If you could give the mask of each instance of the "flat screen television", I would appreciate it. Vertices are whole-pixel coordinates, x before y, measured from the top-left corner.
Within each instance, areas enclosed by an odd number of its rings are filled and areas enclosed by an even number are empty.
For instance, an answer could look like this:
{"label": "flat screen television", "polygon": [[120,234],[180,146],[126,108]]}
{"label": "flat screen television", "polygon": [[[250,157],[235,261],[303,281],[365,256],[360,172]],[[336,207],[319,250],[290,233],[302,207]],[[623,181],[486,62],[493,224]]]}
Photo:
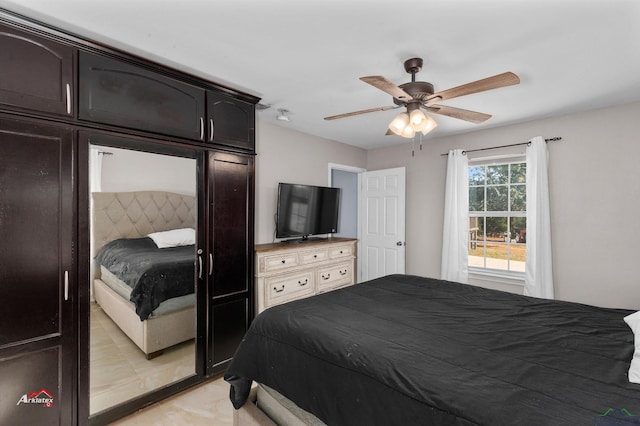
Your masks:
{"label": "flat screen television", "polygon": [[286,183],[279,183],[278,188],[276,219],[276,238],[293,238],[293,241],[306,240],[311,236],[338,232],[340,188],[336,188]]}

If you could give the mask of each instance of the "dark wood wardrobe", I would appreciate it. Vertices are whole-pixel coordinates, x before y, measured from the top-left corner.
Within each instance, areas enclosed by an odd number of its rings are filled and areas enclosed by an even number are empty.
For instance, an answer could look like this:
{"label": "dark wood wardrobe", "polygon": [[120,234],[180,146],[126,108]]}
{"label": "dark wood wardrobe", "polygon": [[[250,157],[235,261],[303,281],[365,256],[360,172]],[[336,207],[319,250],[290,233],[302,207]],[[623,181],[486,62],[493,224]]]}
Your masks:
{"label": "dark wood wardrobe", "polygon": [[[194,77],[28,20],[0,11],[0,301],[0,421],[4,424],[103,424],[223,373],[254,314],[253,286],[255,111],[256,97]],[[92,139],[145,151],[151,147],[186,152],[197,161],[198,236],[196,246],[203,273],[197,274],[197,300],[196,375],[90,419],[88,403],[89,285],[89,229],[88,148]]]}

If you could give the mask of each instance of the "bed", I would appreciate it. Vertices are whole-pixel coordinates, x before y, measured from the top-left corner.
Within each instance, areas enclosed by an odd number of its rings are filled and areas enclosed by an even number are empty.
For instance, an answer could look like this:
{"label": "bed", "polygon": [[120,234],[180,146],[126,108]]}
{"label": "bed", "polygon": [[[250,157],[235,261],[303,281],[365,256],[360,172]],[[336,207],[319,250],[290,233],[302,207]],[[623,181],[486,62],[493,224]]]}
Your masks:
{"label": "bed", "polygon": [[[640,423],[633,413],[640,414],[640,385],[629,381],[628,371],[634,352],[634,335],[623,319],[633,312],[522,296],[463,284],[407,275],[392,275],[342,289],[270,308],[255,318],[224,376],[231,386],[230,397],[235,409],[236,424],[251,424],[410,425],[536,425],[611,424],[603,422],[621,416],[634,424]],[[267,410],[268,399],[287,402],[279,408]],[[292,420],[274,420],[273,410],[285,412]]]}
{"label": "bed", "polygon": [[[196,325],[193,268],[195,257],[195,248],[182,247],[183,275],[187,264],[186,283],[191,285],[191,290],[178,290],[179,297],[171,297],[159,304],[156,293],[171,293],[171,288],[157,290],[152,299],[143,300],[141,293],[154,293],[150,287],[136,293],[127,280],[109,270],[108,266],[94,260],[92,293],[96,302],[119,328],[142,350],[148,359],[156,357],[169,347],[194,338]],[[195,227],[196,207],[195,197],[163,191],[137,191],[133,192],[101,192],[92,194],[92,258],[103,252],[103,247],[112,246],[122,250],[123,245],[133,243],[135,249],[144,251],[163,250],[169,260],[177,255],[174,248],[157,249],[147,236],[153,233]],[[158,274],[154,280],[158,281],[158,275],[167,276],[157,269],[162,265],[156,265],[156,269],[145,274]],[[183,259],[190,249],[192,253],[191,261]],[[132,302],[132,294],[134,299],[140,299],[137,304]],[[142,263],[139,259],[131,264]],[[190,278],[188,267],[190,261]]]}

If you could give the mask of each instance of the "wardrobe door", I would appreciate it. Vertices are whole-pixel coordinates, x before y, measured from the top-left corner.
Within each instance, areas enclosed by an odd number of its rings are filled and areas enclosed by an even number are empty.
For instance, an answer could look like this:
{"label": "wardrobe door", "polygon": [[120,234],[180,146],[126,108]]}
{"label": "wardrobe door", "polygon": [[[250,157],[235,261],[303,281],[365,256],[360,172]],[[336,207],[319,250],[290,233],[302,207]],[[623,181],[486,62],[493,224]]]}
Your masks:
{"label": "wardrobe door", "polygon": [[204,123],[205,99],[204,90],[142,67],[126,62],[85,52],[79,52],[79,79],[80,83],[79,114],[80,119],[168,135],[199,140],[205,140],[205,127]]}
{"label": "wardrobe door", "polygon": [[73,168],[73,132],[68,128],[0,117],[0,286],[0,298],[3,302],[0,311],[0,417],[2,424],[74,424],[76,338],[74,333],[73,308],[76,277],[75,246]]}
{"label": "wardrobe door", "polygon": [[254,212],[254,157],[221,153],[211,153],[209,157],[209,210],[211,218],[210,242],[209,273],[209,292],[211,299],[209,365],[220,371],[232,357],[252,318],[253,284],[253,251],[254,239],[253,234]]}
{"label": "wardrobe door", "polygon": [[72,115],[73,65],[74,51],[72,47],[58,43],[31,33],[0,24],[0,104],[60,115],[68,116]]}
{"label": "wardrobe door", "polygon": [[208,137],[208,142],[239,148],[253,152],[255,149],[255,105],[248,102],[245,102],[218,92],[207,91]]}

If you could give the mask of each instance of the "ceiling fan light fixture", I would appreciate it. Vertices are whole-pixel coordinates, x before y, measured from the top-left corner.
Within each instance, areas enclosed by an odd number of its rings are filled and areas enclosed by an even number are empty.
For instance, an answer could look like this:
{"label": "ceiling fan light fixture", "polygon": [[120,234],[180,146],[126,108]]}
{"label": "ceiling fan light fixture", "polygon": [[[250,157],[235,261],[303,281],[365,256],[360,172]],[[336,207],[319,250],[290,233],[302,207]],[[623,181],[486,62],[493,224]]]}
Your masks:
{"label": "ceiling fan light fixture", "polygon": [[388,126],[391,131],[397,135],[401,135],[404,129],[409,125],[410,119],[408,112],[402,112],[395,117]]}
{"label": "ceiling fan light fixture", "polygon": [[423,135],[426,135],[437,127],[437,123],[433,118],[426,114],[424,114],[425,116],[425,120],[422,124],[421,122],[421,127],[420,129],[416,129],[416,131],[420,131]]}
{"label": "ceiling fan light fixture", "polygon": [[402,132],[401,136],[405,138],[412,138],[414,137],[416,132],[414,128],[410,125],[407,125],[402,131]]}
{"label": "ceiling fan light fixture", "polygon": [[420,132],[425,135],[437,127],[437,123],[428,115],[418,109],[414,109],[410,113],[404,112],[397,115],[387,127],[395,134],[405,138],[413,138],[416,133]]}
{"label": "ceiling fan light fixture", "polygon": [[417,130],[421,130],[421,128],[424,122],[426,122],[427,118],[425,114],[419,109],[414,109],[410,114],[410,122],[413,128]]}

